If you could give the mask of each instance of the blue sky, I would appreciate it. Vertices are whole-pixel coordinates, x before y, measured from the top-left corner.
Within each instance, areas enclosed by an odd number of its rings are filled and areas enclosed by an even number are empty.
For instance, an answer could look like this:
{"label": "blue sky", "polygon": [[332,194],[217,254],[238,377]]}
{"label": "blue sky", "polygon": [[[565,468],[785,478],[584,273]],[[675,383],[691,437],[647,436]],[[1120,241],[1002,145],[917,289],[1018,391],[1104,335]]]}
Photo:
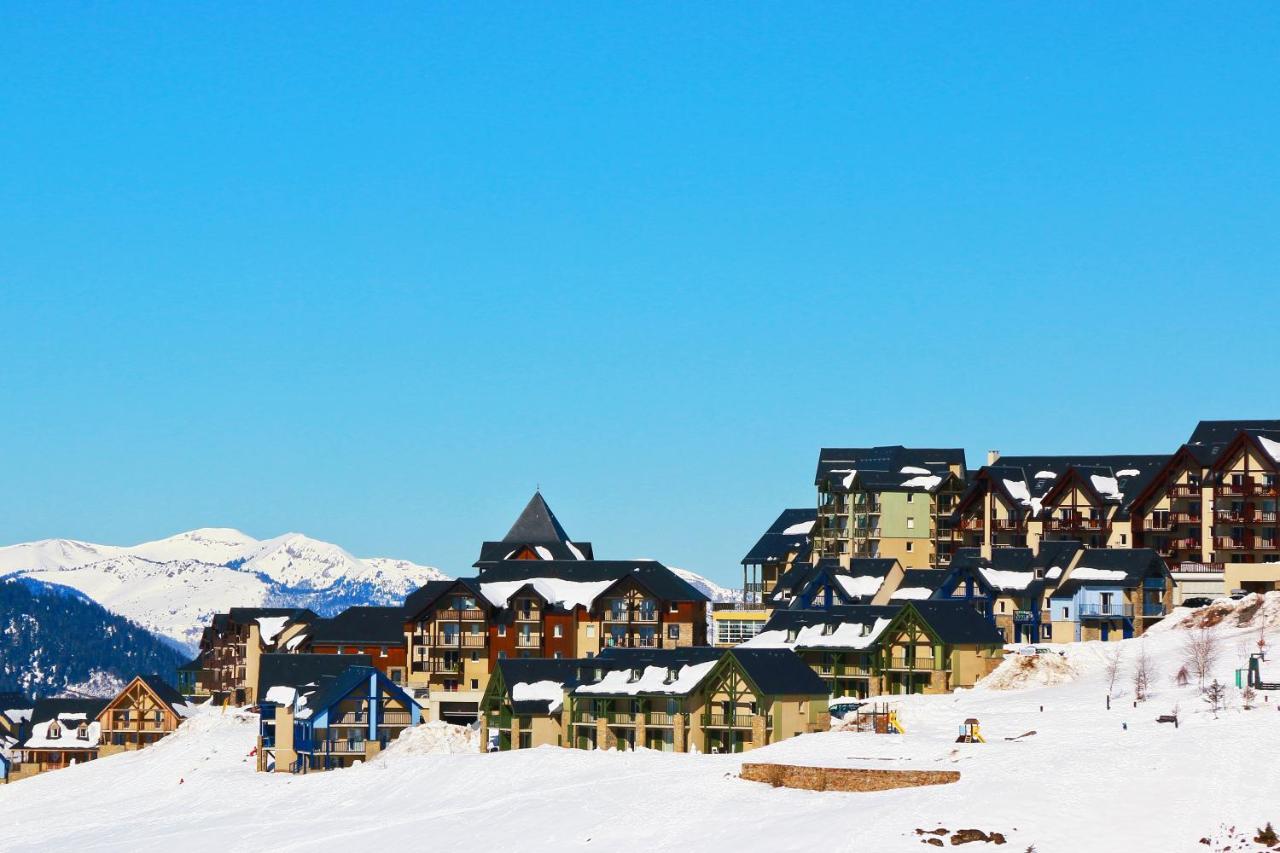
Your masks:
{"label": "blue sky", "polygon": [[964,446],[974,467],[989,446],[1008,452],[1172,451],[1200,417],[1280,417],[1275,364],[1279,207],[1280,11],[1267,4],[861,4],[408,4],[235,5],[9,4],[0,9],[0,453],[0,542],[59,536],[129,543],[197,526],[232,525],[262,537],[296,529],[367,555],[396,555],[464,572],[484,539],[502,535],[538,482],[572,536],[593,540],[602,557],[650,556],[729,582],[744,551],[783,506],[813,503],[812,473],[819,446],[894,443]]}

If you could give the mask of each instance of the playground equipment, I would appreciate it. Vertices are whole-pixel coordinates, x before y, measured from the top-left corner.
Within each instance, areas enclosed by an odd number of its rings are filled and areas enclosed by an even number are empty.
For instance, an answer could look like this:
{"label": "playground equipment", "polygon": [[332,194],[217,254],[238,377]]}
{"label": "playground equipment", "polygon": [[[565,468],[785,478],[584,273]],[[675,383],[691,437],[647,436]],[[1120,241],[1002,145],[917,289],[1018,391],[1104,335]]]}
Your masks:
{"label": "playground equipment", "polygon": [[891,710],[887,704],[876,704],[869,708],[865,705],[858,708],[854,714],[844,716],[844,730],[851,730],[861,732],[873,732],[879,734],[905,734],[905,729],[900,721],[896,710]]}
{"label": "playground equipment", "polygon": [[961,726],[959,735],[956,740],[956,743],[986,743],[980,731],[979,721],[975,718],[967,718]]}
{"label": "playground equipment", "polygon": [[1248,685],[1259,690],[1280,690],[1280,683],[1270,682],[1266,682],[1262,680],[1260,664],[1263,659],[1263,655],[1259,653],[1255,653],[1250,655],[1248,666]]}

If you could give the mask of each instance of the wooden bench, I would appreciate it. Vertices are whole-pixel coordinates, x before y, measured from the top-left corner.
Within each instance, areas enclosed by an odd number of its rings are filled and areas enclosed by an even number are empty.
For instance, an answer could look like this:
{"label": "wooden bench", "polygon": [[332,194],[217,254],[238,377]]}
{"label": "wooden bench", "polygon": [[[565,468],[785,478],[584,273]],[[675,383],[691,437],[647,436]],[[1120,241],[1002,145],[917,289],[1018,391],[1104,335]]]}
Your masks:
{"label": "wooden bench", "polygon": [[1169,715],[1161,715],[1156,718],[1156,723],[1170,723],[1174,724],[1176,729],[1178,726],[1178,718],[1176,714]]}

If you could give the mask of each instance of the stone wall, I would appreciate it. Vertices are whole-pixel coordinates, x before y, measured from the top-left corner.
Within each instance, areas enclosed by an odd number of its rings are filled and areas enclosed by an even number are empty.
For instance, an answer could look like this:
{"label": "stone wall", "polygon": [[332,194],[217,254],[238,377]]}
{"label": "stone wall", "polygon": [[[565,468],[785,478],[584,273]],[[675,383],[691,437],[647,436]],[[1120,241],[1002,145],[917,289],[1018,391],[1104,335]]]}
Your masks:
{"label": "stone wall", "polygon": [[743,763],[740,775],[743,779],[770,784],[774,786],[820,791],[862,792],[953,783],[961,779],[958,771],[917,771],[847,768],[826,768],[779,764]]}

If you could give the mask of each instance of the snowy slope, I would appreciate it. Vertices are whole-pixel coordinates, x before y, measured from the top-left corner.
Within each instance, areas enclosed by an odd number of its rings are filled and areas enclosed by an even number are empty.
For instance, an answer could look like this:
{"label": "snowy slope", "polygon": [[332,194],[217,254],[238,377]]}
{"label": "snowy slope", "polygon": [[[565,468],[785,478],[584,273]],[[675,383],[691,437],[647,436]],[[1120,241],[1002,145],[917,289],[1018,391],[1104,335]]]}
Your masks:
{"label": "snowy slope", "polygon": [[[360,768],[298,777],[253,772],[254,719],[207,710],[157,746],[0,787],[0,811],[6,815],[5,851],[179,849],[193,853],[228,850],[228,827],[254,847],[285,853],[335,846],[354,851],[385,850],[389,838],[465,837],[468,849],[641,851],[678,850],[791,851],[929,851],[916,830],[973,828],[1004,833],[1008,845],[969,844],[960,849],[1075,853],[1087,849],[1134,851],[1248,851],[1261,849],[1229,838],[1280,818],[1280,775],[1273,771],[1280,735],[1276,701],[1246,712],[1233,690],[1230,708],[1215,718],[1193,688],[1174,687],[1168,675],[1179,665],[1186,631],[1169,630],[1121,644],[1124,667],[1111,711],[1105,708],[1105,662],[1119,645],[1085,644],[1063,648],[1078,670],[1070,682],[1022,690],[977,689],[952,695],[894,698],[907,732],[900,736],[837,732],[803,736],[743,756],[594,752],[544,748],[496,754],[427,754],[404,748]],[[807,792],[742,781],[735,776],[743,759],[823,766],[958,770],[962,778],[956,784],[871,793]],[[1152,698],[1133,708],[1127,677],[1144,643],[1156,674]],[[1227,681],[1238,664],[1238,640],[1253,641],[1256,628],[1221,628],[1223,655],[1214,674]],[[956,744],[957,727],[967,717],[979,718],[987,744]],[[1176,705],[1181,713],[1180,728],[1154,722]],[[75,803],[75,808],[49,808],[49,803]]]}
{"label": "snowy slope", "polygon": [[738,589],[732,589],[724,587],[690,570],[668,566],[673,572],[694,587],[708,596],[712,602],[734,602],[742,600],[742,591]]}
{"label": "snowy slope", "polygon": [[445,577],[436,568],[388,558],[361,560],[335,545],[292,533],[261,542],[233,528],[205,528],[130,547],[106,546],[70,540],[45,540],[0,549],[0,575],[15,574],[74,588],[107,608],[189,648],[195,644],[209,615],[236,606],[306,606],[326,615],[353,604],[395,604],[425,582]]}

